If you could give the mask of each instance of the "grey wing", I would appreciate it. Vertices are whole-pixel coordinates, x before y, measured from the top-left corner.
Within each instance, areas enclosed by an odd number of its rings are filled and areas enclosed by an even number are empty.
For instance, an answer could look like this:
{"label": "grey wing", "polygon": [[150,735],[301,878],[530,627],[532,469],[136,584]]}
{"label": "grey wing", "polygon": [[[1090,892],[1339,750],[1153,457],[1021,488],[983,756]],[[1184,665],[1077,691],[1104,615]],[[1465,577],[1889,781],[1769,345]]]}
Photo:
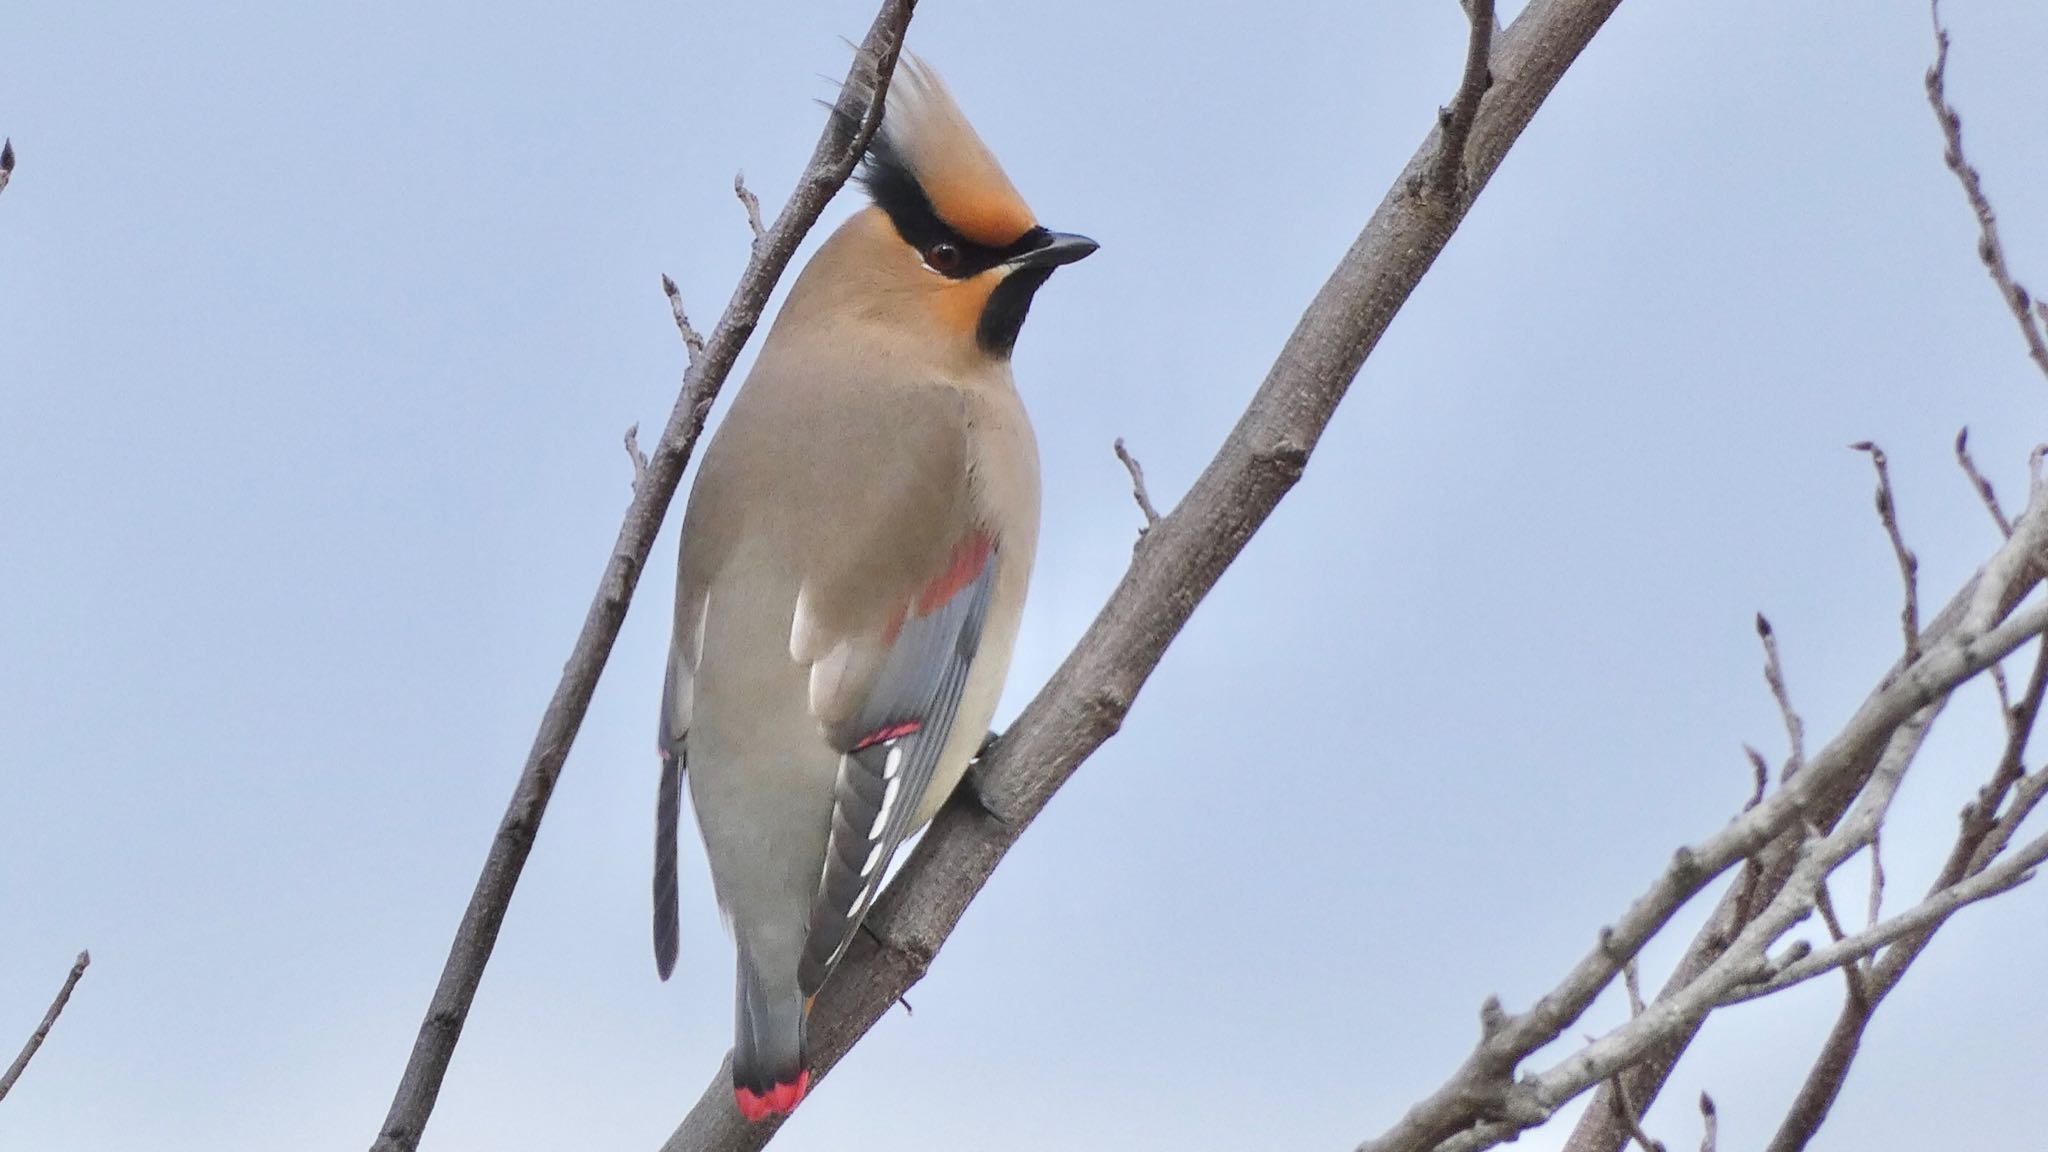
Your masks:
{"label": "grey wing", "polygon": [[798,981],[804,996],[814,996],[846,950],[922,800],[947,741],[981,637],[998,567],[991,547],[979,571],[926,614],[908,616],[853,718],[832,726],[826,736],[841,755],[835,786],[834,811],[819,889],[813,903]]}

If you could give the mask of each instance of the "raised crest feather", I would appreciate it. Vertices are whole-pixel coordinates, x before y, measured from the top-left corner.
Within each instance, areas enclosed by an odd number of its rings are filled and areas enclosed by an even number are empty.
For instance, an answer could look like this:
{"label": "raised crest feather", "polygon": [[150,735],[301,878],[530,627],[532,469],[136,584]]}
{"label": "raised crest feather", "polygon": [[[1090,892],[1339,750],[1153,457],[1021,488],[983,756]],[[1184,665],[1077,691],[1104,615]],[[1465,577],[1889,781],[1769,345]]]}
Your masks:
{"label": "raised crest feather", "polygon": [[906,53],[899,63],[889,87],[882,125],[869,149],[861,179],[876,203],[901,223],[904,215],[925,207],[948,228],[975,244],[1001,249],[1010,245],[1037,227],[1035,217],[935,71],[919,57]]}

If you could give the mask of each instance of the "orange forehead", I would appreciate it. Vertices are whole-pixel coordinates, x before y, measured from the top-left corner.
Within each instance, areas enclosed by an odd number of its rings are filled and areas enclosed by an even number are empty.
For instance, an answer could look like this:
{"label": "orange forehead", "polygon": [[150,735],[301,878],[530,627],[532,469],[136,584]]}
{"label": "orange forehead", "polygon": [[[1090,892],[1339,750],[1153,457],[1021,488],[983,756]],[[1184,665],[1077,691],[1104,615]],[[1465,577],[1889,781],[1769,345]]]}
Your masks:
{"label": "orange forehead", "polygon": [[1000,249],[1014,242],[1037,225],[1032,213],[991,158],[987,172],[972,171],[969,164],[939,164],[936,171],[920,172],[922,185],[935,213],[948,225],[972,242]]}

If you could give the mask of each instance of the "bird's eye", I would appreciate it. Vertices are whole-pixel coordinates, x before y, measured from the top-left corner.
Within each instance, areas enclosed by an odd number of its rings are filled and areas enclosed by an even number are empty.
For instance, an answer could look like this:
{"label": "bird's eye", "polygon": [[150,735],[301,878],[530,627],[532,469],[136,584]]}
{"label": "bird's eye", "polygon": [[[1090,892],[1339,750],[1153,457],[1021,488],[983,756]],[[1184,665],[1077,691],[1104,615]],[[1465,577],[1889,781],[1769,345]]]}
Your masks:
{"label": "bird's eye", "polygon": [[960,250],[955,244],[941,241],[932,245],[924,252],[925,263],[935,271],[949,275],[960,267],[962,258]]}

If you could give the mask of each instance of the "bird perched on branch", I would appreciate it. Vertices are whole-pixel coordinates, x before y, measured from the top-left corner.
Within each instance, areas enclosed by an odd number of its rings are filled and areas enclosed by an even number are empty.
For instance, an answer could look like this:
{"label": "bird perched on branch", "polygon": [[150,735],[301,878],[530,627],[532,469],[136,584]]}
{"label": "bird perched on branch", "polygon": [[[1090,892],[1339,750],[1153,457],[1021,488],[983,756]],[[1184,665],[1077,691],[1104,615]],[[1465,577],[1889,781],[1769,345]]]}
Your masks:
{"label": "bird perched on branch", "polygon": [[1035,549],[1040,503],[1036,441],[1011,377],[1010,355],[1033,297],[1055,269],[1094,252],[1093,240],[1042,228],[935,73],[907,57],[894,75],[882,124],[865,158],[862,180],[873,202],[837,228],[799,276],[734,404],[705,453],[683,524],[674,629],[661,708],[654,931],[658,970],[667,979],[678,953],[676,847],[682,787],[687,776],[720,904],[737,944],[736,1038],[731,1061],[737,1105],[750,1121],[793,1109],[809,1087],[805,1031],[809,1008],[861,924],[897,846],[930,819],[961,778],[991,719],[1011,656]]}

